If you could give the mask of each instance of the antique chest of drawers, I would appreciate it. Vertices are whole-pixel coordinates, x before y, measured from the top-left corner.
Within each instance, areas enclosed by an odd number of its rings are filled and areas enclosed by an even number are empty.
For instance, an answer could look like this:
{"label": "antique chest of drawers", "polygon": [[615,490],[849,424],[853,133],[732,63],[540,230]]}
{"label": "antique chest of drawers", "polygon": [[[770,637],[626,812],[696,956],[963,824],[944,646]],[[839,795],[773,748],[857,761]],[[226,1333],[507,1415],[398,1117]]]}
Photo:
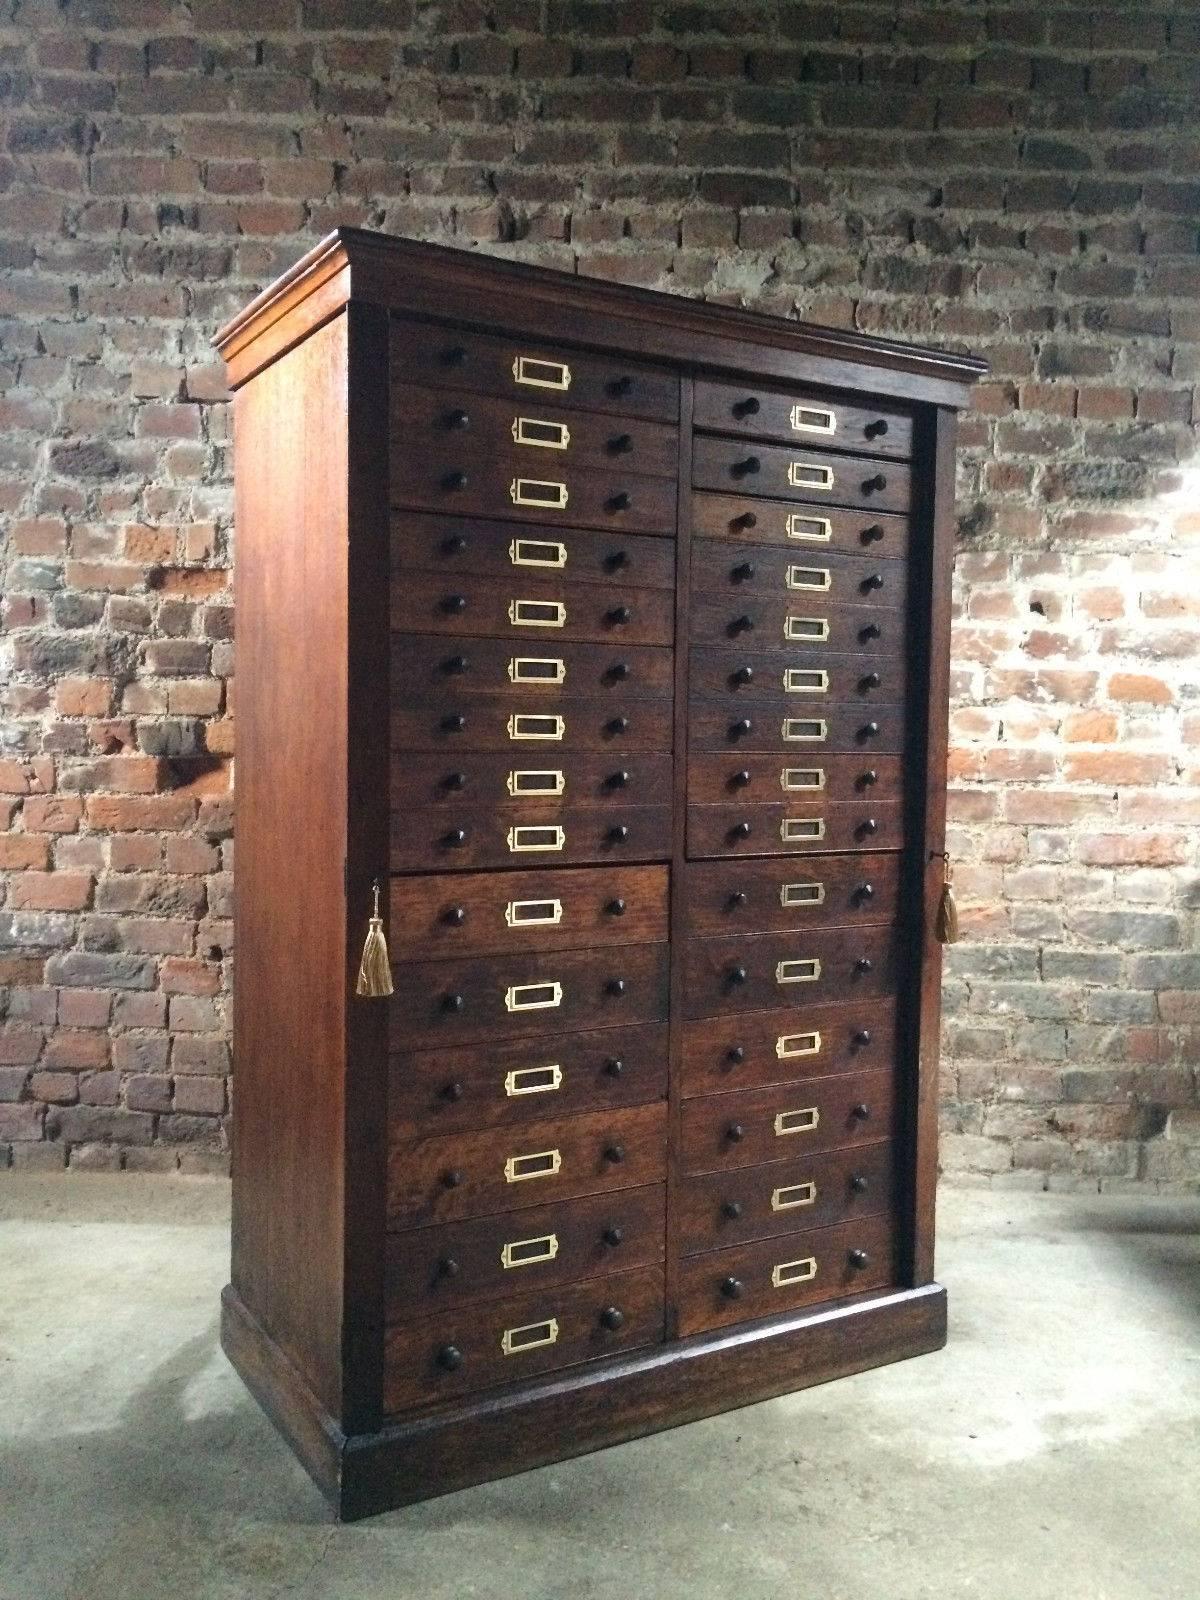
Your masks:
{"label": "antique chest of drawers", "polygon": [[946,1299],[932,1272],[940,957],[932,926],[942,883],[954,422],[981,362],[344,229],[330,236],[218,334],[235,392],[238,709],[233,1273],[224,1301],[224,1348],[343,1517],[362,1515],[940,1346]]}

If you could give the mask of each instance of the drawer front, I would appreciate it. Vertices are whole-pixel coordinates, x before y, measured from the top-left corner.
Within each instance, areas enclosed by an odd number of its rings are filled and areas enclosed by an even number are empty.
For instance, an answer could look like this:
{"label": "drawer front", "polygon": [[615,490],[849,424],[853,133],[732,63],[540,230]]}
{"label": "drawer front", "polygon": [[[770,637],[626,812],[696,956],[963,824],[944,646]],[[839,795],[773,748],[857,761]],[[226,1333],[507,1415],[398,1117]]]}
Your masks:
{"label": "drawer front", "polygon": [[808,651],[794,659],[783,653],[760,652],[726,644],[715,648],[691,647],[688,683],[693,693],[712,700],[723,696],[730,708],[753,704],[761,694],[783,694],[799,715],[806,707],[815,711],[827,704],[857,704],[867,709],[879,705],[899,706],[904,704],[906,688],[906,663],[902,657],[865,663],[857,656],[824,655],[815,666]]}
{"label": "drawer front", "polygon": [[448,749],[520,751],[522,759],[548,757],[557,751],[621,749],[659,751],[671,748],[673,725],[671,700],[615,700],[562,694],[539,701],[537,705],[515,704],[513,696],[503,691],[467,696],[443,689],[437,696],[412,691],[391,706],[392,747],[397,751]]}
{"label": "drawer front", "polygon": [[553,1034],[566,1030],[663,1020],[667,1016],[668,946],[663,943],[604,947],[601,952],[516,953],[512,956],[396,964],[393,968],[394,995],[391,1008],[393,1038],[397,1043],[449,1045]]}
{"label": "drawer front", "polygon": [[784,758],[806,764],[813,752],[900,753],[904,746],[904,712],[901,706],[820,705],[799,703],[793,698],[761,693],[731,706],[726,699],[714,701],[694,692],[689,705],[689,741],[691,749],[777,752]]}
{"label": "drawer front", "polygon": [[897,1002],[889,999],[814,1006],[800,1015],[788,1010],[732,1015],[687,1022],[682,1029],[681,1092],[685,1098],[879,1068],[895,1059],[897,1048]]}
{"label": "drawer front", "polygon": [[512,951],[581,948],[664,940],[668,937],[668,871],[664,865],[553,871],[537,867],[521,871],[392,878],[390,886],[389,945],[393,959],[412,960],[484,955],[504,956]]}
{"label": "drawer front", "polygon": [[684,1103],[681,1130],[681,1160],[688,1173],[720,1171],[799,1159],[817,1153],[878,1141],[892,1137],[895,1105],[895,1072],[890,1068],[829,1078],[814,1078],[731,1094],[690,1099]]}
{"label": "drawer front", "polygon": [[878,408],[869,402],[853,403],[817,391],[782,391],[698,378],[694,386],[693,423],[696,428],[799,445],[850,451],[863,451],[904,460],[912,455],[913,419],[911,413],[895,408],[892,402]]}
{"label": "drawer front", "polygon": [[730,1324],[768,1317],[858,1293],[890,1286],[895,1280],[896,1238],[889,1217],[858,1218],[835,1227],[789,1236],[785,1241],[772,1239],[687,1258],[682,1267],[679,1286],[679,1332],[683,1336]]}
{"label": "drawer front", "polygon": [[671,782],[670,755],[625,752],[564,754],[561,758],[529,762],[507,755],[441,753],[398,757],[392,762],[391,799],[393,810],[408,811],[408,826],[413,826],[415,812],[427,807],[436,813],[430,828],[457,826],[457,818],[470,810],[510,807],[517,822],[528,810],[536,821],[563,810],[601,809],[607,812],[646,807],[661,801]]}
{"label": "drawer front", "polygon": [[588,467],[623,475],[629,473],[676,477],[679,429],[674,425],[561,406],[552,390],[505,398],[484,396],[470,389],[450,390],[396,382],[390,392],[394,481],[403,483],[410,458],[459,449],[474,460],[492,459],[510,473],[554,476],[567,468]]}
{"label": "drawer front", "polygon": [[817,450],[798,444],[790,448],[741,440],[698,435],[693,443],[693,483],[698,488],[835,505],[860,507],[873,511],[908,512],[911,498],[909,467],[890,461],[873,461],[864,457]]}
{"label": "drawer front", "polygon": [[392,1414],[416,1405],[436,1403],[495,1386],[513,1384],[547,1372],[659,1342],[664,1334],[663,1270],[657,1266],[564,1287],[530,1291],[501,1300],[443,1311],[437,1317],[388,1329],[384,1357],[384,1410]]}
{"label": "drawer front", "polygon": [[390,1322],[410,1321],[475,1301],[527,1291],[538,1292],[569,1282],[647,1266],[662,1260],[665,1246],[665,1187],[658,1185],[530,1208],[512,1214],[407,1231],[388,1238],[385,1272],[386,1319]]}
{"label": "drawer front", "polygon": [[502,335],[482,335],[428,323],[395,319],[391,327],[391,378],[393,383],[415,382],[511,399],[550,401],[559,406],[677,423],[679,415],[679,380],[672,371],[625,360],[617,355],[598,355]]}
{"label": "drawer front", "polygon": [[[484,811],[476,803],[438,811],[394,812],[391,819],[391,870],[397,872],[434,870],[467,871],[479,868],[601,863],[606,864],[667,859],[671,850],[671,812],[669,806],[634,806],[615,801],[611,807],[560,805],[518,801]],[[538,766],[513,768],[519,774],[552,775],[556,769]]]}
{"label": "drawer front", "polygon": [[866,552],[879,557],[905,557],[909,542],[909,522],[905,516],[875,511],[862,511],[811,503],[748,498],[745,494],[695,493],[692,497],[692,528],[697,536],[783,546],[797,552],[796,560],[828,550]]}
{"label": "drawer front", "polygon": [[808,597],[817,597],[825,604],[899,608],[906,603],[907,563],[839,553],[797,552],[706,539],[695,541],[692,554],[691,585],[696,594],[726,593],[737,603],[746,594],[783,596],[800,607]]}
{"label": "drawer front", "polygon": [[[813,858],[801,872],[783,863],[766,860],[690,863],[684,868],[684,931],[691,936],[723,935],[743,931],[803,931],[813,927],[892,922],[898,912],[899,854],[863,853],[850,856],[825,855]],[[395,889],[393,885],[393,927],[395,923]]]}
{"label": "drawer front", "polygon": [[465,519],[408,510],[391,514],[391,570],[400,575],[417,569],[453,577],[459,574],[512,578],[516,573],[543,577],[553,573],[575,582],[618,583],[624,588],[673,588],[675,572],[674,543],[655,537],[570,529],[554,534],[543,528],[477,518]]}
{"label": "drawer front", "polygon": [[671,698],[673,694],[673,655],[665,648],[567,642],[527,644],[492,638],[472,638],[450,641],[428,635],[394,636],[391,642],[391,677],[393,700],[404,696],[502,694],[517,702],[533,704],[568,693],[604,697],[609,700]]}
{"label": "drawer front", "polygon": [[[754,590],[739,595],[693,590],[690,610],[689,633],[691,642],[704,645],[734,644],[757,651],[788,651],[792,664],[821,668],[827,656],[845,653],[902,660],[905,648],[905,611],[880,607],[832,605],[822,594],[765,595]],[[874,660],[864,664],[864,672],[877,668]]]}
{"label": "drawer front", "polygon": [[895,929],[888,927],[864,927],[780,934],[768,933],[689,940],[683,950],[684,1015],[692,1018],[793,1006],[801,1009],[824,1002],[879,997],[893,992],[897,954]]}
{"label": "drawer front", "polygon": [[780,1238],[801,1231],[893,1210],[892,1145],[883,1142],[825,1154],[721,1173],[683,1178],[676,1203],[678,1250],[687,1255],[763,1238]]}
{"label": "drawer front", "polygon": [[833,851],[900,849],[903,843],[903,806],[897,803],[876,804],[873,800],[834,804],[809,803],[762,805],[690,805],[687,816],[687,850],[690,858],[775,855],[794,856]]}
{"label": "drawer front", "polygon": [[393,630],[400,632],[433,633],[459,639],[483,634],[515,642],[524,652],[533,641],[542,644],[567,640],[601,641],[611,646],[631,644],[670,645],[674,628],[674,596],[668,591],[625,588],[617,578],[609,588],[557,579],[514,573],[506,584],[484,577],[413,572],[394,577],[391,587],[391,617]]}
{"label": "drawer front", "polygon": [[647,477],[616,467],[601,471],[557,462],[524,461],[516,466],[510,458],[481,455],[474,444],[447,439],[415,450],[393,449],[390,479],[392,505],[409,505],[454,515],[511,517],[528,522],[565,528],[575,526],[674,535],[676,523],[676,485],[674,479]]}
{"label": "drawer front", "polygon": [[781,802],[796,805],[825,802],[834,806],[865,798],[876,804],[899,800],[902,794],[902,763],[898,756],[863,757],[858,755],[822,756],[796,763],[783,763],[776,757],[691,753],[688,765],[688,799],[702,805],[742,802],[754,805]]}
{"label": "drawer front", "polygon": [[532,1122],[517,1127],[438,1135],[394,1132],[389,1142],[388,1173],[388,1224],[400,1228],[519,1210],[581,1196],[661,1183],[665,1176],[665,1108],[662,1102],[623,1110],[605,1110]]}
{"label": "drawer front", "polygon": [[665,1022],[564,1035],[531,1047],[527,1041],[489,1044],[485,1051],[471,1046],[420,1052],[397,1049],[389,1059],[388,1111],[395,1127],[437,1135],[517,1124],[584,1111],[609,1112],[661,1099],[666,1095],[668,1032]]}

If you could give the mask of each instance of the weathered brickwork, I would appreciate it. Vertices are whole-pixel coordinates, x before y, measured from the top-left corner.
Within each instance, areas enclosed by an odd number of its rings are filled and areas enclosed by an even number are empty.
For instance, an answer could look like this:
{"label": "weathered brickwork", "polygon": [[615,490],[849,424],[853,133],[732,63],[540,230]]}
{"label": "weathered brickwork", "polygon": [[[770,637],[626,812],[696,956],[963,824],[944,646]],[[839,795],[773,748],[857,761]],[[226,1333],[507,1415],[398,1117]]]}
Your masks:
{"label": "weathered brickwork", "polygon": [[555,0],[10,0],[0,25],[0,509],[6,521],[0,774],[0,1164],[210,1169],[225,1163],[229,1087],[233,600],[227,394],[208,342],[215,326],[333,224],[345,221],[826,322],[970,347],[994,365],[964,426],[953,715],[953,840],[967,936],[948,961],[945,1079],[946,1165],[1016,1183],[1200,1183],[1200,954],[1195,951],[1200,882],[1200,464],[1195,463],[1200,348],[1200,12],[1186,1],[1088,5],[895,0],[725,5]]}

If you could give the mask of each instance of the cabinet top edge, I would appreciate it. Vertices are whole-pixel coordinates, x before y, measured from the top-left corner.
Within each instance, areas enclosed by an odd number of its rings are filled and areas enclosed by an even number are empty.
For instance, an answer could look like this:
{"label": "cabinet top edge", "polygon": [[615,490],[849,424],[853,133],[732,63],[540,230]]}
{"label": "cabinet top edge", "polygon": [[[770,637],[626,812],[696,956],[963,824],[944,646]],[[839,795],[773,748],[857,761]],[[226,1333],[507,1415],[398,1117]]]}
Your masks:
{"label": "cabinet top edge", "polygon": [[[330,232],[216,332],[213,343],[227,363],[236,363],[235,386],[281,351],[275,348],[261,362],[253,359],[249,347],[290,311],[303,315],[304,302],[340,274],[343,282],[321,298],[312,326],[354,301],[393,311],[435,315],[438,302],[460,295],[477,306],[472,320],[488,322],[478,309],[480,293],[517,293],[530,302],[547,301],[575,313],[625,321],[630,330],[630,348],[649,359],[720,367],[720,355],[687,356],[688,335],[730,345],[729,369],[743,365],[731,346],[757,346],[785,357],[807,357],[900,374],[932,385],[927,398],[956,408],[967,405],[970,386],[989,372],[988,362],[975,356],[689,298],[466,250],[342,226]],[[297,328],[300,337],[311,328]]]}

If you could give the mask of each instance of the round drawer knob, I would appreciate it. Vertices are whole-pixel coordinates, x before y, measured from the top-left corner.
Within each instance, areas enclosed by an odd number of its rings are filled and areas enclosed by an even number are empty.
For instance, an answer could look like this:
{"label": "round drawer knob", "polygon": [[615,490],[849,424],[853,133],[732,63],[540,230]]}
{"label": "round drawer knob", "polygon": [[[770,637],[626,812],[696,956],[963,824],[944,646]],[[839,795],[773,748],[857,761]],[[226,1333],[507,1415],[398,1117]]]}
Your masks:
{"label": "round drawer knob", "polygon": [[456,409],[447,413],[444,418],[445,424],[448,428],[463,430],[467,429],[470,424],[469,413],[464,409]]}
{"label": "round drawer knob", "polygon": [[607,571],[617,571],[629,565],[629,558],[626,550],[616,550],[605,557],[603,563]]}
{"label": "round drawer knob", "polygon": [[615,788],[622,788],[628,786],[631,780],[631,774],[626,770],[620,770],[609,775],[605,780],[606,787]]}
{"label": "round drawer knob", "polygon": [[880,573],[876,572],[869,575],[863,579],[860,586],[863,592],[869,592],[881,590],[884,585],[884,576]]}
{"label": "round drawer knob", "polygon": [[440,608],[448,614],[460,614],[465,611],[467,604],[466,596],[458,594],[444,596],[440,602]]}
{"label": "round drawer knob", "polygon": [[856,1031],[853,1037],[853,1044],[858,1048],[864,1048],[870,1045],[872,1041],[872,1034],[870,1030],[866,1029],[861,1029]]}
{"label": "round drawer knob", "polygon": [[457,1014],[463,1011],[465,1004],[464,996],[459,993],[453,993],[442,996],[442,1009],[449,1013]]}
{"label": "round drawer knob", "polygon": [[468,542],[466,536],[460,533],[448,536],[442,541],[441,547],[442,553],[448,556],[460,553],[466,548]]}
{"label": "round drawer knob", "polygon": [[744,1047],[740,1045],[733,1045],[726,1052],[726,1060],[733,1065],[741,1064],[745,1059],[746,1052]]}
{"label": "round drawer knob", "polygon": [[448,831],[443,837],[443,843],[450,848],[459,848],[467,842],[467,831],[461,828]]}
{"label": "round drawer knob", "polygon": [[870,1186],[868,1178],[862,1174],[854,1174],[850,1180],[850,1187],[852,1192],[860,1194],[868,1192]]}
{"label": "round drawer knob", "polygon": [[873,421],[864,427],[864,433],[867,438],[881,437],[887,434],[889,430],[888,422],[881,418]]}
{"label": "round drawer knob", "polygon": [[452,1103],[457,1103],[463,1098],[465,1091],[464,1086],[460,1081],[454,1080],[447,1083],[442,1090],[443,1097]]}
{"label": "round drawer knob", "polygon": [[732,1123],[726,1126],[725,1132],[726,1138],[732,1142],[739,1142],[744,1138],[745,1132],[744,1124],[736,1123]]}
{"label": "round drawer knob", "polygon": [[742,562],[731,569],[731,577],[733,581],[738,582],[748,581],[754,577],[755,573],[754,565],[749,562]]}
{"label": "round drawer knob", "polygon": [[460,470],[446,474],[442,480],[443,487],[448,490],[461,490],[468,486],[468,473]]}
{"label": "round drawer knob", "polygon": [[457,655],[446,660],[443,664],[442,670],[446,673],[452,675],[460,675],[466,673],[469,667],[469,659],[462,655]]}
{"label": "round drawer knob", "polygon": [[454,1371],[462,1365],[464,1358],[460,1349],[453,1345],[447,1345],[440,1348],[437,1354],[437,1363],[443,1370]]}
{"label": "round drawer knob", "polygon": [[441,1277],[456,1277],[460,1271],[460,1265],[453,1257],[441,1257],[437,1264],[437,1271]]}
{"label": "round drawer knob", "polygon": [[751,455],[734,463],[730,469],[733,475],[739,477],[754,474],[760,470],[761,464],[760,459],[756,456]]}
{"label": "round drawer knob", "polygon": [[870,1256],[867,1251],[860,1249],[853,1249],[848,1252],[849,1263],[856,1270],[865,1269],[870,1263]]}
{"label": "round drawer knob", "polygon": [[854,898],[859,901],[869,901],[873,899],[875,892],[872,884],[867,881],[858,885],[854,892]]}
{"label": "round drawer knob", "polygon": [[745,891],[738,890],[733,892],[728,896],[727,903],[727,908],[732,909],[736,909],[746,905],[748,902],[748,897]]}
{"label": "round drawer knob", "polygon": [[870,957],[863,956],[856,959],[855,964],[855,970],[860,973],[869,973],[873,968],[873,963]]}
{"label": "round drawer knob", "polygon": [[629,724],[629,719],[624,716],[615,716],[606,722],[606,731],[613,734],[618,734],[628,730]]}
{"label": "round drawer knob", "polygon": [[859,737],[863,739],[867,739],[875,737],[879,734],[880,728],[878,722],[873,720],[859,727]]}
{"label": "round drawer knob", "polygon": [[602,1234],[602,1240],[605,1245],[611,1248],[616,1248],[623,1242],[624,1234],[621,1227],[613,1225],[605,1228]]}
{"label": "round drawer knob", "polygon": [[863,481],[862,488],[864,493],[883,491],[887,486],[887,480],[884,474],[879,473]]}
{"label": "round drawer knob", "polygon": [[630,494],[625,491],[619,491],[610,497],[607,503],[608,510],[617,511],[627,510],[630,506],[631,502]]}
{"label": "round drawer knob", "polygon": [[445,776],[443,782],[443,786],[448,789],[458,791],[464,789],[467,781],[466,775],[460,772],[453,772]]}
{"label": "round drawer knob", "polygon": [[734,416],[743,417],[758,414],[761,408],[761,402],[755,397],[748,397],[735,403],[732,408]]}
{"label": "round drawer knob", "polygon": [[445,732],[459,732],[464,730],[466,726],[466,719],[464,715],[457,713],[450,713],[441,719],[441,730]]}
{"label": "round drawer knob", "polygon": [[461,906],[454,906],[446,909],[443,913],[442,920],[452,926],[460,926],[466,921],[466,909]]}
{"label": "round drawer knob", "polygon": [[464,1173],[458,1169],[449,1169],[444,1172],[442,1176],[443,1185],[447,1188],[455,1188],[461,1186],[464,1181]]}
{"label": "round drawer knob", "polygon": [[748,665],[743,665],[732,674],[732,682],[743,685],[751,683],[754,678],[754,669]]}
{"label": "round drawer knob", "polygon": [[720,1292],[725,1298],[734,1299],[741,1297],[743,1290],[743,1285],[740,1279],[730,1276],[723,1279],[720,1284]]}
{"label": "round drawer knob", "polygon": [[608,383],[608,389],[611,394],[619,396],[627,395],[632,391],[634,379],[628,375],[623,375]]}
{"label": "round drawer knob", "polygon": [[628,678],[632,672],[628,663],[622,662],[615,662],[606,670],[605,677],[612,681],[622,681]]}
{"label": "round drawer knob", "polygon": [[632,612],[630,607],[626,605],[620,605],[610,609],[606,614],[606,620],[612,625],[623,625],[629,623],[632,617]]}
{"label": "round drawer knob", "polygon": [[871,1115],[870,1107],[867,1103],[861,1102],[853,1106],[851,1113],[855,1120],[862,1121],[869,1120]]}
{"label": "round drawer knob", "polygon": [[757,516],[754,512],[748,511],[733,519],[731,525],[735,527],[752,528],[756,526],[758,521]]}
{"label": "round drawer knob", "polygon": [[604,1069],[607,1075],[614,1078],[619,1078],[622,1074],[624,1070],[624,1061],[620,1058],[607,1058]]}
{"label": "round drawer knob", "polygon": [[627,433],[622,433],[611,438],[608,442],[608,449],[613,453],[618,454],[629,453],[633,448],[633,440],[631,435]]}
{"label": "round drawer knob", "polygon": [[728,631],[732,634],[753,631],[754,623],[750,616],[744,614],[733,619],[729,625]]}
{"label": "round drawer knob", "polygon": [[617,1143],[615,1143],[606,1147],[603,1153],[606,1160],[613,1164],[620,1164],[624,1162],[626,1155],[625,1147]]}
{"label": "round drawer knob", "polygon": [[733,826],[729,831],[730,838],[735,839],[742,839],[749,838],[752,833],[752,825],[747,821],[741,821]]}
{"label": "round drawer knob", "polygon": [[626,902],[621,898],[615,898],[606,903],[605,910],[609,915],[620,916],[624,914],[626,909]]}
{"label": "round drawer knob", "polygon": [[859,638],[863,643],[879,639],[882,631],[879,625],[874,622],[865,626],[859,630]]}
{"label": "round drawer knob", "polygon": [[450,366],[461,366],[467,363],[467,352],[465,348],[457,346],[444,349],[441,358],[444,364]]}
{"label": "round drawer knob", "polygon": [[626,981],[619,977],[615,977],[607,981],[606,986],[606,992],[612,996],[620,996],[624,994],[627,988]]}
{"label": "round drawer knob", "polygon": [[878,830],[878,821],[874,818],[866,818],[859,826],[858,831],[860,834],[869,836],[875,834]]}
{"label": "round drawer knob", "polygon": [[617,1331],[623,1326],[625,1319],[620,1309],[614,1306],[609,1306],[602,1311],[599,1319],[602,1326],[609,1331]]}
{"label": "round drawer knob", "polygon": [[616,824],[608,829],[607,837],[610,842],[616,843],[625,841],[629,835],[629,829],[627,825],[621,824]]}
{"label": "round drawer knob", "polygon": [[732,985],[742,985],[748,980],[748,972],[745,967],[739,965],[730,969],[727,975],[728,982]]}
{"label": "round drawer knob", "polygon": [[742,718],[734,721],[730,726],[730,736],[735,738],[750,734],[753,730],[753,721],[749,718]]}
{"label": "round drawer knob", "polygon": [[859,775],[857,782],[857,786],[862,787],[871,787],[876,785],[878,781],[878,772],[874,769],[867,769]]}
{"label": "round drawer knob", "polygon": [[730,781],[731,785],[738,787],[743,787],[748,786],[751,782],[751,774],[749,770],[745,769],[741,769],[732,775]]}
{"label": "round drawer knob", "polygon": [[722,1215],[729,1220],[735,1220],[741,1217],[743,1210],[742,1204],[735,1200],[730,1200],[723,1203],[721,1209]]}
{"label": "round drawer knob", "polygon": [[880,674],[876,672],[871,672],[860,678],[858,682],[858,687],[861,692],[865,692],[880,687],[882,682]]}

